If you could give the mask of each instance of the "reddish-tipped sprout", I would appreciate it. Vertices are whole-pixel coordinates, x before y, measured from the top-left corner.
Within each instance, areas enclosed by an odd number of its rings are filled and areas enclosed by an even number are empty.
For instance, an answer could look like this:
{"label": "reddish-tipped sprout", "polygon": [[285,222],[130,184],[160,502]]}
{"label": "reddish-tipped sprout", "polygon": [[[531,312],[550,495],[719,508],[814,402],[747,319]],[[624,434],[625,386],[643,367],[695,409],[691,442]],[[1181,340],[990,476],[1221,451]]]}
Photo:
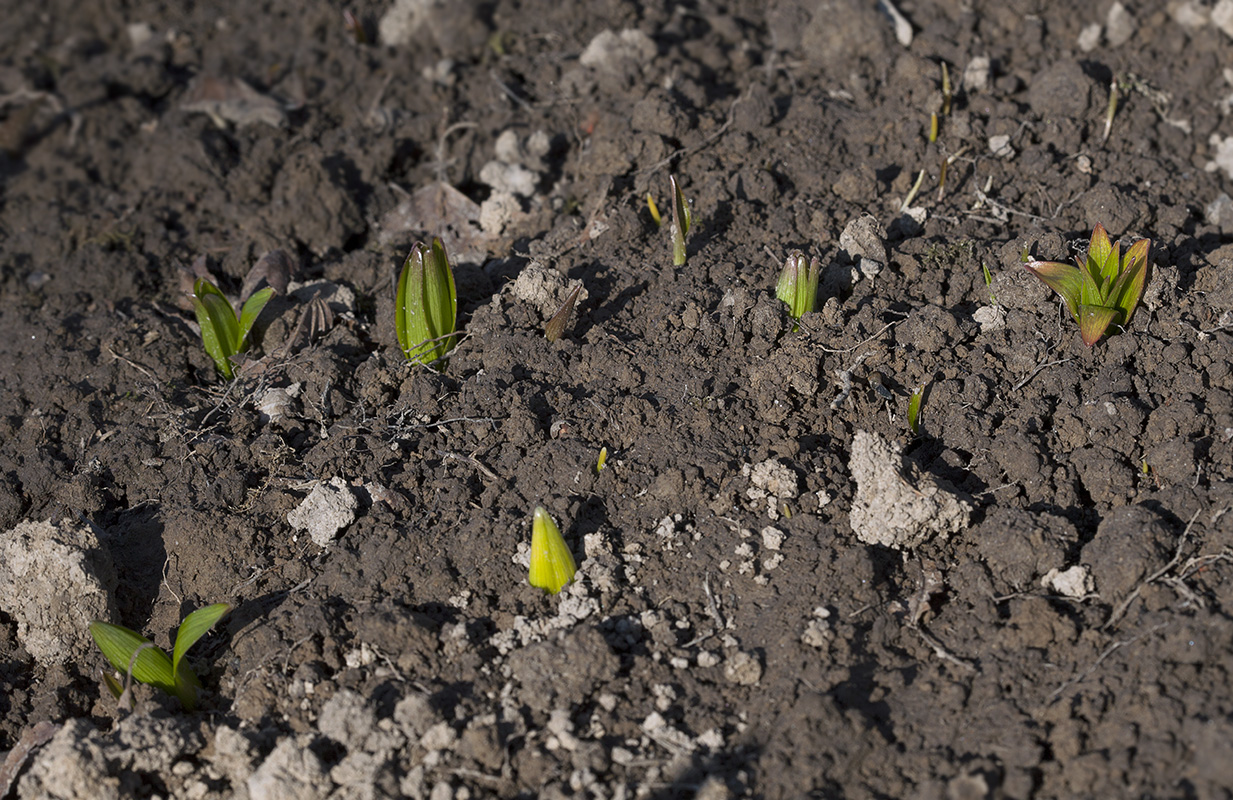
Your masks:
{"label": "reddish-tipped sprout", "polygon": [[1061,262],[1026,261],[1025,267],[1063,298],[1069,312],[1079,325],[1082,339],[1087,346],[1092,346],[1105,335],[1111,324],[1124,328],[1128,324],[1141,299],[1150,275],[1149,261],[1150,239],[1137,240],[1122,256],[1119,244],[1112,243],[1104,227],[1098,223],[1093,232],[1086,258],[1077,259],[1078,266]]}
{"label": "reddish-tipped sprout", "polygon": [[556,341],[562,337],[583,285],[579,283],[568,295],[551,319],[547,322],[544,329],[545,337],[550,341]]}

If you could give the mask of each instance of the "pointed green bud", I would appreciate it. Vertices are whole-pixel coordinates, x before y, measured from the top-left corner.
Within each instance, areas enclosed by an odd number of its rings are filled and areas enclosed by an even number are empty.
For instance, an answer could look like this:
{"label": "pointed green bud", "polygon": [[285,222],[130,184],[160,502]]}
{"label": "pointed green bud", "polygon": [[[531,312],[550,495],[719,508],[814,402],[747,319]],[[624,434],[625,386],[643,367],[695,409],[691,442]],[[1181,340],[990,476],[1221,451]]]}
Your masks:
{"label": "pointed green bud", "polygon": [[450,265],[440,238],[434,237],[431,246],[416,242],[405,262],[398,283],[395,307],[395,327],[401,349],[407,359],[427,364],[442,358],[455,345],[457,306],[455,285]]}
{"label": "pointed green bud", "polygon": [[787,258],[779,277],[775,295],[789,306],[790,316],[794,319],[799,319],[806,313],[812,312],[815,306],[820,272],[820,266],[817,258],[813,258],[806,267],[805,256],[799,251],[793,251]]}
{"label": "pointed green bud", "polygon": [[682,192],[675,176],[670,176],[670,186],[672,197],[672,229],[674,266],[681,266],[686,263],[687,253],[685,242],[692,224],[692,213],[688,202]]}
{"label": "pointed green bud", "polygon": [[576,571],[574,559],[555,522],[543,507],[539,506],[535,510],[533,519],[529,581],[532,586],[543,589],[552,594],[557,593],[574,578]]}

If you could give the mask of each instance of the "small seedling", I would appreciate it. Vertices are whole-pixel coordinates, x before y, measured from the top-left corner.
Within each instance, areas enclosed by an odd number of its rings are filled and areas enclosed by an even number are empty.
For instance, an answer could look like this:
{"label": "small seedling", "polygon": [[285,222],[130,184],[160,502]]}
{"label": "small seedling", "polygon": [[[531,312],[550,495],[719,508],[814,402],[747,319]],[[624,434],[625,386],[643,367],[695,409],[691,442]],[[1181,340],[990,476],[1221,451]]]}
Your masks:
{"label": "small seedling", "polygon": [[990,304],[996,306],[998,303],[992,289],[992,276],[986,264],[983,260],[981,264],[983,274],[987,289],[989,290],[989,296]]}
{"label": "small seedling", "polygon": [[205,278],[199,278],[194,282],[193,306],[201,332],[204,347],[225,379],[233,379],[232,357],[246,350],[248,334],[260,313],[274,293],[273,289],[268,287],[252,294],[245,302],[238,318],[230,303],[217,287]]}
{"label": "small seedling", "polygon": [[943,103],[941,112],[943,116],[947,116],[951,113],[952,91],[947,62],[941,62]]}
{"label": "small seedling", "polygon": [[919,418],[925,386],[922,384],[911,391],[909,399],[907,413],[907,418],[909,429],[913,435],[918,435],[919,431]]}
{"label": "small seedling", "polygon": [[1104,131],[1102,135],[1102,143],[1107,142],[1111,132],[1111,128],[1116,114],[1119,100],[1119,83],[1116,74],[1111,83],[1109,97],[1106,112]]}
{"label": "small seedling", "polygon": [[692,218],[690,207],[683,195],[675,176],[670,176],[672,199],[672,229],[674,266],[683,266],[686,262],[686,248],[685,241],[691,226]]}
{"label": "small seedling", "polygon": [[646,198],[647,207],[657,227],[662,227],[662,216],[652,195],[648,191]]}
{"label": "small seedling", "polygon": [[408,360],[427,364],[442,358],[455,344],[457,304],[455,283],[445,250],[440,238],[434,237],[430,246],[417,242],[406,259],[397,284],[395,311],[395,327],[401,349]]}
{"label": "small seedling", "polygon": [[535,509],[533,518],[529,582],[532,586],[543,589],[550,594],[556,594],[575,577],[576,566],[572,555],[560,532],[559,528],[545,509],[540,506]]}
{"label": "small seedling", "polygon": [[928,140],[931,143],[936,142],[939,131],[939,121],[937,112],[931,112],[930,125]]}
{"label": "small seedling", "polygon": [[1078,266],[1059,262],[1026,261],[1025,267],[1063,298],[1071,315],[1079,325],[1083,342],[1090,347],[1102,338],[1111,324],[1125,328],[1141,298],[1149,277],[1148,255],[1151,240],[1143,239],[1135,242],[1122,257],[1119,245],[1112,245],[1103,224],[1096,224],[1086,257],[1077,259]]}
{"label": "small seedling", "polygon": [[[776,296],[789,306],[789,314],[794,320],[798,320],[805,314],[814,310],[820,274],[820,264],[815,256],[806,267],[805,256],[799,251],[792,251],[787,257],[777,282]],[[800,326],[794,325],[793,331]]]}
{"label": "small seedling", "polygon": [[916,181],[902,202],[900,209],[900,213],[906,212],[910,207],[912,202],[918,193],[922,185],[927,171],[923,168],[918,174]]}
{"label": "small seedling", "polygon": [[[89,627],[90,633],[100,649],[117,671],[142,683],[150,684],[178,698],[185,709],[191,712],[197,703],[201,683],[183,658],[188,649],[207,633],[233,606],[226,603],[218,603],[198,609],[186,616],[178,630],[171,657],[145,637],[127,628],[99,621],[92,622]],[[105,673],[104,678],[109,689],[117,699],[122,697],[125,688],[116,677]]]}
{"label": "small seedling", "polygon": [[581,282],[572,290],[552,317],[546,324],[544,329],[545,337],[551,342],[560,339],[564,331],[582,288]]}
{"label": "small seedling", "polygon": [[603,471],[606,466],[608,456],[608,452],[606,446],[600,449],[595,469],[597,474]]}

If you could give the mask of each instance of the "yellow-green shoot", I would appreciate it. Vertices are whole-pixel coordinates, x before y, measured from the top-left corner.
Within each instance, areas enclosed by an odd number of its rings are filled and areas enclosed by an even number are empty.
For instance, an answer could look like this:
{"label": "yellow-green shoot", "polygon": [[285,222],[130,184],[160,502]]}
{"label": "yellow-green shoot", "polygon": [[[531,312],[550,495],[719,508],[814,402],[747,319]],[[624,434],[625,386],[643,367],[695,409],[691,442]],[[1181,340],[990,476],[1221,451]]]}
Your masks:
{"label": "yellow-green shoot", "polygon": [[404,355],[408,360],[428,364],[442,358],[455,344],[457,305],[455,283],[445,250],[440,238],[434,237],[431,246],[418,242],[412,247],[398,279],[395,306],[395,325],[399,344]]}
{"label": "yellow-green shoot", "polygon": [[657,205],[652,195],[648,192],[646,196],[646,201],[649,213],[650,213],[657,227],[662,227],[662,217]]}
{"label": "yellow-green shoot", "polygon": [[535,509],[533,518],[529,582],[532,586],[542,589],[551,594],[556,594],[573,579],[576,573],[576,567],[573,557],[556,524],[544,508],[540,506]]}
{"label": "yellow-green shoot", "polygon": [[601,447],[599,452],[595,470],[597,474],[603,471],[606,466],[608,455],[607,446]]}
{"label": "yellow-green shoot", "polygon": [[[813,311],[815,306],[820,273],[820,265],[816,256],[807,265],[804,256],[800,251],[792,251],[787,257],[777,282],[776,296],[788,305],[790,316],[797,321],[805,314]],[[794,325],[794,331],[799,326]]]}
{"label": "yellow-green shoot", "polygon": [[692,217],[689,205],[685,199],[675,176],[670,176],[670,180],[672,199],[672,220],[673,260],[675,266],[683,266],[686,262],[686,246],[685,241],[692,223]]}
{"label": "yellow-green shoot", "polygon": [[910,431],[914,435],[919,434],[919,419],[925,386],[923,384],[913,389],[909,398],[907,413],[907,420]]}
{"label": "yellow-green shoot", "polygon": [[[218,603],[198,609],[186,616],[178,630],[171,657],[145,637],[128,628],[99,621],[92,622],[89,627],[91,635],[108,660],[122,675],[156,687],[178,698],[185,709],[191,712],[196,706],[201,683],[184,659],[186,651],[208,632],[233,607],[226,603]],[[104,678],[109,689],[118,700],[123,695],[124,687],[115,676],[105,673]]]}
{"label": "yellow-green shoot", "polygon": [[1077,258],[1077,266],[1068,263],[1031,260],[1024,264],[1027,269],[1062,297],[1069,312],[1079,325],[1083,342],[1090,347],[1103,337],[1110,325],[1126,327],[1141,298],[1149,278],[1148,257],[1151,240],[1144,239],[1137,241],[1122,256],[1119,244],[1112,244],[1103,225],[1097,224],[1093,232],[1086,258]]}
{"label": "yellow-green shoot", "polygon": [[252,294],[244,303],[238,318],[230,303],[220,290],[206,278],[199,278],[194,282],[193,306],[200,329],[204,347],[225,379],[233,379],[232,357],[246,350],[248,334],[260,313],[274,293],[273,289],[268,287]]}

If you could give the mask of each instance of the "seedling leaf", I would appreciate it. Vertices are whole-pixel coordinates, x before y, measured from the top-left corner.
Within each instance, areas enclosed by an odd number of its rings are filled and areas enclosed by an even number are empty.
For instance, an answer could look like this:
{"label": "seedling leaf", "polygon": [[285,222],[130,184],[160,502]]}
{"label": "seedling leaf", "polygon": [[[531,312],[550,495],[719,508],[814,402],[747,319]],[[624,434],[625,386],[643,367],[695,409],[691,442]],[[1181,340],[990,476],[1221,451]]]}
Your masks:
{"label": "seedling leaf", "polygon": [[216,603],[196,610],[185,617],[178,630],[173,651],[172,666],[178,675],[181,660],[188,649],[210,630],[223,616],[231,610],[232,606],[227,603]]}
{"label": "seedling leaf", "polygon": [[133,654],[145,645],[152,643],[149,639],[127,628],[95,620],[89,627],[92,637],[110,663],[123,674],[127,674],[132,660],[132,675],[135,680],[155,686],[170,694],[177,694],[172,662],[162,650],[155,646],[145,647],[133,661]]}
{"label": "seedling leaf", "polygon": [[685,241],[692,223],[692,217],[689,205],[683,195],[675,176],[670,176],[670,180],[673,208],[672,233],[674,266],[681,266],[685,264],[687,255]]}
{"label": "seedling leaf", "polygon": [[1127,251],[1124,260],[1128,264],[1110,290],[1109,297],[1112,303],[1123,312],[1120,324],[1124,326],[1128,323],[1144,292],[1149,276],[1147,256],[1151,241],[1145,239],[1137,242]]}
{"label": "seedling leaf", "polygon": [[1071,315],[1077,320],[1079,300],[1083,286],[1083,275],[1081,270],[1073,265],[1060,262],[1045,262],[1032,260],[1026,263],[1025,267],[1063,298]]}
{"label": "seedling leaf", "polygon": [[236,351],[241,353],[246,347],[246,341],[249,333],[256,320],[274,293],[274,288],[267,287],[251,295],[243,304],[237,332]]}
{"label": "seedling leaf", "polygon": [[1088,347],[1092,346],[1101,338],[1108,327],[1120,313],[1119,309],[1111,307],[1081,305],[1078,319],[1082,340]]}
{"label": "seedling leaf", "polygon": [[648,209],[657,227],[662,227],[662,216],[652,195],[648,191],[646,198]]}
{"label": "seedling leaf", "polygon": [[549,593],[556,594],[573,579],[576,573],[576,567],[573,557],[556,524],[546,510],[541,506],[535,509],[533,519],[529,581],[532,586],[543,589]]}
{"label": "seedling leaf", "polygon": [[1088,254],[1089,261],[1094,261],[1102,271],[1113,248],[1107,233],[1102,224],[1097,223],[1091,236]]}
{"label": "seedling leaf", "polygon": [[919,434],[919,417],[924,390],[923,384],[913,389],[909,398],[907,414],[907,419],[909,427],[913,435]]}

